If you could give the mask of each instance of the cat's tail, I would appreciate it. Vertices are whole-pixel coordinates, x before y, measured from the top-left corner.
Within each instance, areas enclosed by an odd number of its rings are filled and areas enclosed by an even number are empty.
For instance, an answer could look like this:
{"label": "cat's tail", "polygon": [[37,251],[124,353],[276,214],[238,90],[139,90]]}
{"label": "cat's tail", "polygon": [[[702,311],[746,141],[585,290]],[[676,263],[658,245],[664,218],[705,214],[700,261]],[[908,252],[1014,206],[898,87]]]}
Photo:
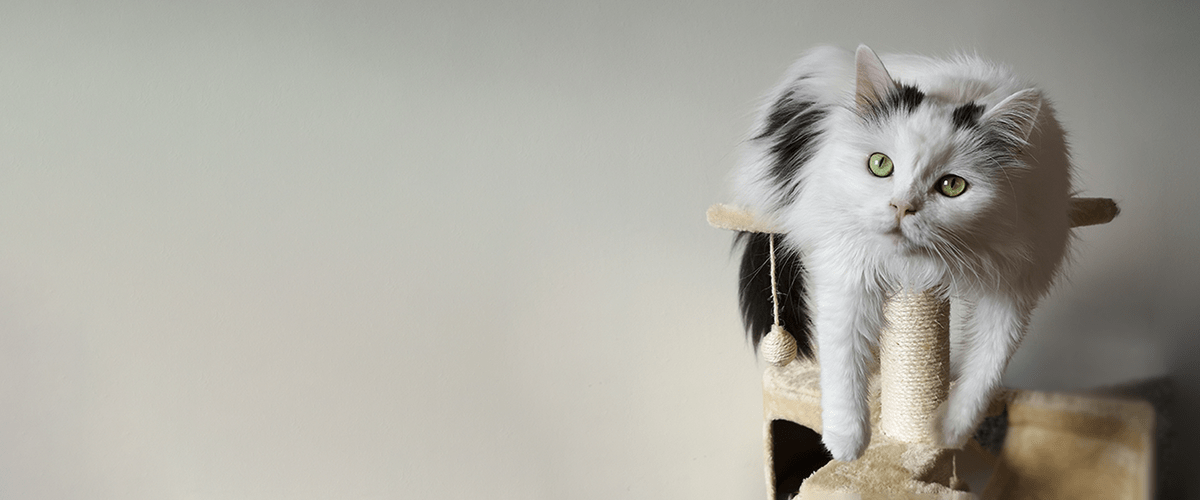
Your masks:
{"label": "cat's tail", "polygon": [[[746,333],[756,350],[760,341],[770,330],[774,322],[770,266],[770,247],[769,234],[763,233],[739,232],[735,238],[735,246],[744,245],[739,278],[739,302]],[[776,276],[781,324],[796,339],[798,356],[811,358],[813,346],[809,317],[805,301],[804,269],[798,254],[782,244],[782,235],[776,235],[775,247],[776,259]]]}

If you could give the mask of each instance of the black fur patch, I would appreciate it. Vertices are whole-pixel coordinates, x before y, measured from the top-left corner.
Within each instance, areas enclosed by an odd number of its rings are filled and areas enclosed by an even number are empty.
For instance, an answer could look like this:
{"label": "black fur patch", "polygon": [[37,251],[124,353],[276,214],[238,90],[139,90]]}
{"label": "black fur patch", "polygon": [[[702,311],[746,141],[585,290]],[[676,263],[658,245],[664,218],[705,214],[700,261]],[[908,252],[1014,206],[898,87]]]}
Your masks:
{"label": "black fur patch", "polygon": [[789,91],[777,100],[771,107],[767,119],[765,128],[762,133],[755,137],[755,139],[760,139],[772,136],[791,120],[797,110],[797,105],[792,99],[795,92]]}
{"label": "black fur patch", "polygon": [[877,120],[897,112],[913,112],[923,101],[926,95],[914,86],[905,84],[901,84],[898,88],[888,94],[882,101],[873,103],[868,113],[868,117]]}
{"label": "black fur patch", "polygon": [[[770,330],[774,322],[773,307],[771,298],[770,253],[769,235],[764,233],[739,232],[735,239],[735,244],[745,243],[740,269],[739,286],[739,302],[746,332],[756,349],[760,341]],[[776,279],[779,289],[779,295],[781,324],[796,339],[798,356],[811,358],[813,353],[811,331],[805,300],[804,270],[798,255],[786,249],[782,242],[782,235],[776,235]]]}
{"label": "black fur patch", "polygon": [[984,106],[973,102],[956,107],[952,114],[952,123],[956,129],[962,129],[971,127],[975,127],[979,125],[978,121],[984,110]]}
{"label": "black fur patch", "polygon": [[818,123],[826,116],[826,111],[813,102],[796,98],[793,92],[788,92],[771,107],[764,130],[753,140],[772,139],[770,150],[773,160],[770,173],[778,184],[785,185],[793,178],[798,169],[812,157],[815,152],[816,141],[820,133]]}
{"label": "black fur patch", "polygon": [[914,111],[923,101],[926,95],[914,86],[904,84],[900,86],[898,90],[889,94],[888,98],[883,105],[885,109],[892,110],[903,110],[909,112]]}

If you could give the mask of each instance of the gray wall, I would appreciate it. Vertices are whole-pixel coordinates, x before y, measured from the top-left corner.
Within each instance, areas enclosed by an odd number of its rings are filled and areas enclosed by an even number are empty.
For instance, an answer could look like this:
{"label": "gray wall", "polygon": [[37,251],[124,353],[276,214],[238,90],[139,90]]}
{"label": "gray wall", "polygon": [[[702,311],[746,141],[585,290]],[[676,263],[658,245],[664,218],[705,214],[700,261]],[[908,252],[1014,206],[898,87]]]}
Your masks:
{"label": "gray wall", "polygon": [[1043,305],[1007,379],[1013,387],[1081,389],[1170,373],[1180,385],[1183,423],[1200,386],[1197,364],[1200,176],[1196,173],[1200,12],[1194,2],[982,2],[675,3],[235,2],[0,3],[0,498],[605,498],[762,498],[759,365],[740,335],[729,234],[705,226],[706,206],[729,199],[728,174],[757,100],[801,51],[820,42],[942,55],[963,48],[1009,64],[1045,87],[1071,134],[1083,194],[1116,197],[1125,211],[1114,224],[1081,230],[1070,278]]}

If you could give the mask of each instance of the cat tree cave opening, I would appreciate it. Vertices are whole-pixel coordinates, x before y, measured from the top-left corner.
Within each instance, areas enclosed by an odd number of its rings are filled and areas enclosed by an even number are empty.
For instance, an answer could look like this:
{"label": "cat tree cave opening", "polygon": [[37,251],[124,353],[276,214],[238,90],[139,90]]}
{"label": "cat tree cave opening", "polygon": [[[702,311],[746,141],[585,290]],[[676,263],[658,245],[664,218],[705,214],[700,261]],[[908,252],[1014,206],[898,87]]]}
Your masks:
{"label": "cat tree cave opening", "polygon": [[775,481],[774,488],[776,500],[788,500],[796,494],[804,480],[833,459],[822,443],[820,434],[805,426],[788,420],[775,419],[770,422],[772,457],[771,461],[772,473]]}

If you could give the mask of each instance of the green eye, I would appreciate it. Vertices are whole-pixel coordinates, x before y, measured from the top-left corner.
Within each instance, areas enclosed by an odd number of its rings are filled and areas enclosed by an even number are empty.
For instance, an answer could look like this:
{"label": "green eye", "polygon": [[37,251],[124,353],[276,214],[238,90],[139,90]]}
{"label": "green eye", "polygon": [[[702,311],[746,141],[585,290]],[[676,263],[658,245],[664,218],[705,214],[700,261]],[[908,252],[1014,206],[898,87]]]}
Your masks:
{"label": "green eye", "polygon": [[939,192],[948,197],[956,197],[960,195],[967,189],[968,185],[967,180],[955,175],[946,175],[937,182],[936,187]]}
{"label": "green eye", "polygon": [[872,174],[878,177],[887,177],[891,175],[893,170],[893,162],[889,157],[882,153],[874,153],[869,157],[868,166]]}

